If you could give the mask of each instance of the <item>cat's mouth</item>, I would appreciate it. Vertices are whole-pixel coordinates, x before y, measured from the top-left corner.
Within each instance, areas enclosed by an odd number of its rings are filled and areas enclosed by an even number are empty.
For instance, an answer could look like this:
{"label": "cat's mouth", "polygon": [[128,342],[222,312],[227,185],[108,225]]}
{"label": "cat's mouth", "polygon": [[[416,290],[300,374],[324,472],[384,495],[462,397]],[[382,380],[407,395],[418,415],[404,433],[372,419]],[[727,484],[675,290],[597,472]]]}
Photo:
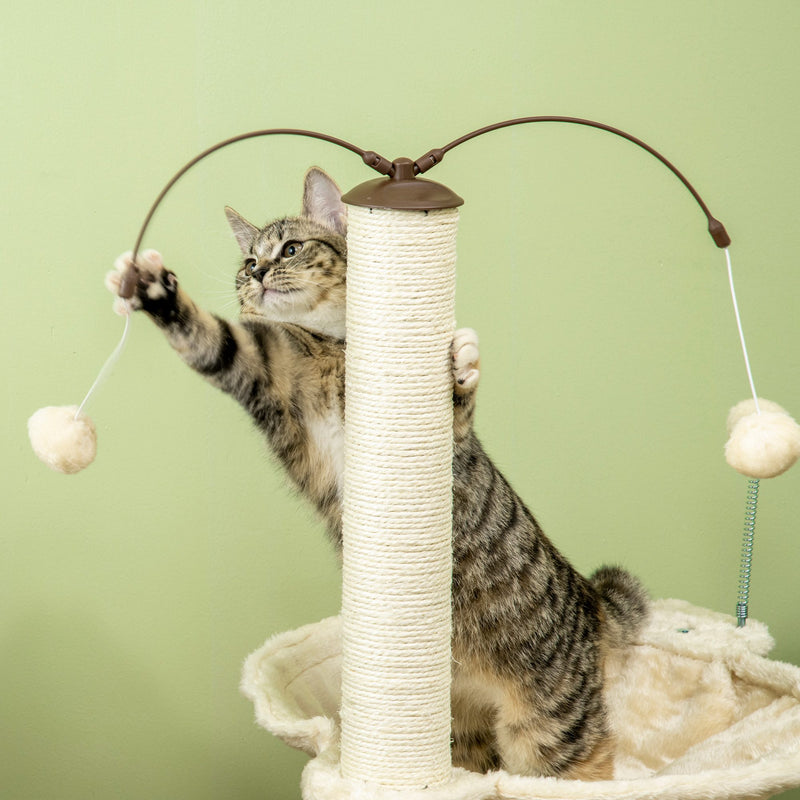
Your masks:
{"label": "cat's mouth", "polygon": [[299,289],[290,287],[274,287],[263,287],[262,292],[262,298],[285,296],[299,292]]}

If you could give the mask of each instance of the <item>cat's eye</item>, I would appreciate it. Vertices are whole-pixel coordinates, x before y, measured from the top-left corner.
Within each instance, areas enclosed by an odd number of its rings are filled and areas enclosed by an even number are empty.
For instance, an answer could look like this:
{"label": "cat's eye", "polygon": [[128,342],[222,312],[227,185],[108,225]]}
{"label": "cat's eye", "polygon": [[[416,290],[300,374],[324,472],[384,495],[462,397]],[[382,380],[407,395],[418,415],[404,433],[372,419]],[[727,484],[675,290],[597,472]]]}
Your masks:
{"label": "cat's eye", "polygon": [[256,259],[252,258],[246,258],[244,264],[244,269],[248,274],[252,274],[256,271],[257,263]]}
{"label": "cat's eye", "polygon": [[290,258],[296,256],[303,248],[303,243],[298,241],[290,241],[285,244],[282,249],[281,256],[284,258]]}

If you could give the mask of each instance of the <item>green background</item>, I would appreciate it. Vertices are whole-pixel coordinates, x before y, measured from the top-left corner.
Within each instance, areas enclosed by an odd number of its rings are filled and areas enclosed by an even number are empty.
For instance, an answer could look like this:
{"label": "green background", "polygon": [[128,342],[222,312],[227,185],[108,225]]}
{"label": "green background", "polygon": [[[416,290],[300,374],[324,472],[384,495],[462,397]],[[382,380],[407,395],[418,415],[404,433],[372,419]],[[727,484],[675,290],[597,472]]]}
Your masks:
{"label": "green background", "polygon": [[[118,253],[130,248],[149,204],[176,168],[219,138],[257,128],[292,125],[325,131],[391,157],[419,155],[483,124],[525,114],[561,114],[595,118],[640,136],[675,161],[731,232],[740,301],[760,393],[800,414],[800,271],[797,264],[800,3],[720,1],[363,3],[152,0],[126,3],[29,1],[6,7],[0,39],[2,130],[2,448],[4,465],[0,577],[0,796],[11,798],[296,798],[303,758],[255,726],[251,706],[237,691],[242,659],[268,636],[338,612],[340,586],[336,558],[305,503],[293,496],[241,410],[183,367],[147,319],[136,317],[125,357],[89,409],[99,430],[99,454],[93,467],[72,478],[48,471],[31,453],[25,429],[27,416],[42,405],[79,403],[122,331],[101,280]],[[729,613],[734,607],[746,481],[723,462],[727,408],[749,395],[727,289],[724,257],[706,234],[703,214],[675,178],[642,151],[601,131],[541,125],[498,132],[457,149],[430,175],[465,197],[459,233],[458,320],[481,332],[483,371],[478,424],[484,443],[563,551],[585,572],[605,561],[621,561],[641,576],[655,596],[676,596]],[[185,178],[160,211],[148,236],[197,301],[232,315],[232,276],[239,256],[221,211],[226,203],[257,222],[298,209],[303,171],[319,163],[346,189],[375,176],[356,157],[321,142],[285,138],[250,142],[215,155]],[[776,658],[798,663],[800,470],[763,484],[751,610],[777,637]]]}

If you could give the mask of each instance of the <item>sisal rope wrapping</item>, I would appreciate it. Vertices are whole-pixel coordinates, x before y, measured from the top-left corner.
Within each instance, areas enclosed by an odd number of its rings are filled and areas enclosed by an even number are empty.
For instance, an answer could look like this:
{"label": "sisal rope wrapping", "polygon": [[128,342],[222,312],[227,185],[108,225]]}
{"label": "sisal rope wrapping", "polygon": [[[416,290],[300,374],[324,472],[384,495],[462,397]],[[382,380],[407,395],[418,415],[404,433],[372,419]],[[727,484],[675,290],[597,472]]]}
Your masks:
{"label": "sisal rope wrapping", "polygon": [[449,352],[454,326],[456,210],[398,211],[348,207],[348,303],[347,314],[343,582],[342,608],[343,636],[341,775],[400,789],[440,785],[450,780],[450,704],[452,437],[452,382]]}

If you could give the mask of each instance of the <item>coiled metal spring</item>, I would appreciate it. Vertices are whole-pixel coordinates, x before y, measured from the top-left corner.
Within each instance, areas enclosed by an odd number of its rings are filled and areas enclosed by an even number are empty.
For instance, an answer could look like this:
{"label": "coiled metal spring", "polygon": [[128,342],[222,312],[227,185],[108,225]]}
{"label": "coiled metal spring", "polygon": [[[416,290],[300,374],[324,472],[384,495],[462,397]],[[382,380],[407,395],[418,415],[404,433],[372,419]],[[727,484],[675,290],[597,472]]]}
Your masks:
{"label": "coiled metal spring", "polygon": [[736,611],[738,628],[745,626],[748,613],[748,607],[752,566],[753,545],[755,532],[759,487],[759,479],[750,479],[748,483],[740,569],[738,599]]}

